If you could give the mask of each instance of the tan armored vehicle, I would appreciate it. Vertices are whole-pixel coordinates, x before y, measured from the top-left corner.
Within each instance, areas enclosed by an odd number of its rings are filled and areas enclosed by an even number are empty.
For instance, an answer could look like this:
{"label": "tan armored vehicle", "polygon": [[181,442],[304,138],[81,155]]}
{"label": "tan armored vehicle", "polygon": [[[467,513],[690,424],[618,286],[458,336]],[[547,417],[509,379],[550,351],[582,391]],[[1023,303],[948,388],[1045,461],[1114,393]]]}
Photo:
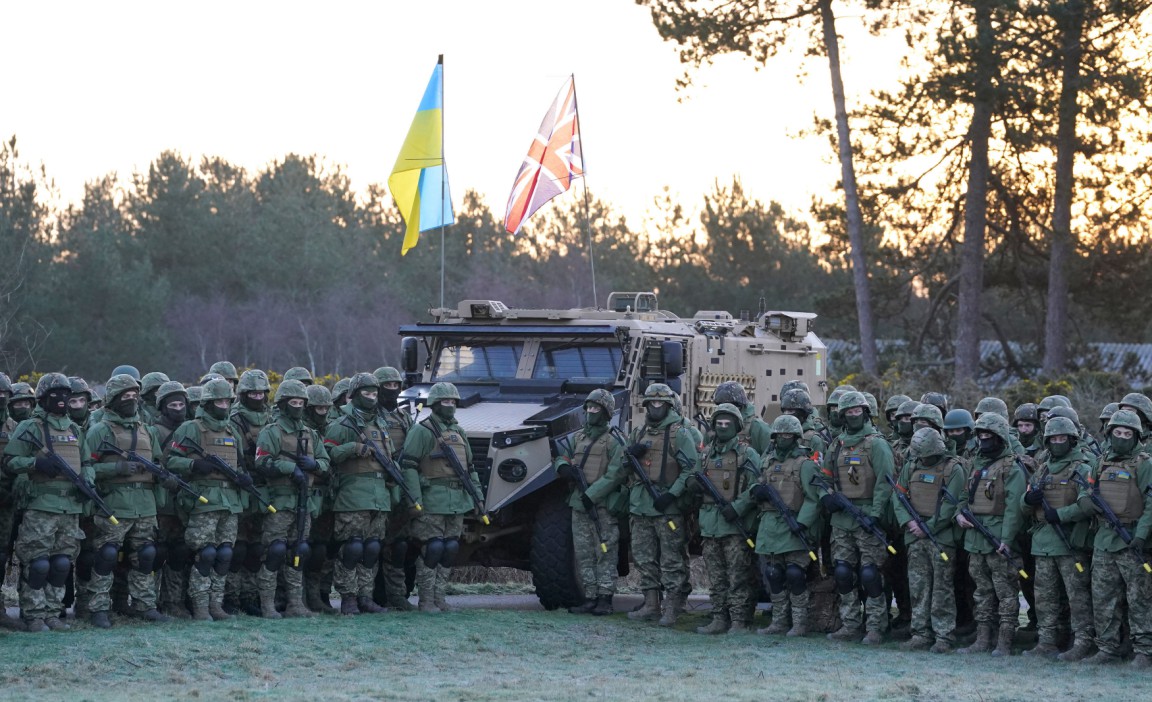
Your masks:
{"label": "tan armored vehicle", "polygon": [[[550,466],[557,444],[581,427],[583,400],[592,389],[605,388],[615,395],[617,407],[613,422],[627,432],[640,415],[640,399],[649,383],[665,383],[681,394],[684,416],[705,422],[713,411],[712,394],[719,383],[735,379],[745,387],[750,401],[769,419],[779,413],[779,386],[790,379],[804,380],[811,389],[813,404],[825,403],[827,349],[811,329],[816,314],[762,311],[753,320],[735,318],[726,311],[702,311],[687,319],[660,308],[654,292],[619,292],[609,295],[606,309],[518,309],[493,300],[465,300],[456,307],[431,309],[432,322],[401,326],[403,367],[407,387],[400,399],[420,408],[433,382],[454,382],[462,397],[455,416],[469,436],[475,468],[483,485],[491,524],[469,521],[459,562],[531,570],[541,604],[550,609],[584,601],[574,569],[570,531],[570,512],[563,499],[565,489]],[[621,573],[627,573],[627,548],[621,548]]]}

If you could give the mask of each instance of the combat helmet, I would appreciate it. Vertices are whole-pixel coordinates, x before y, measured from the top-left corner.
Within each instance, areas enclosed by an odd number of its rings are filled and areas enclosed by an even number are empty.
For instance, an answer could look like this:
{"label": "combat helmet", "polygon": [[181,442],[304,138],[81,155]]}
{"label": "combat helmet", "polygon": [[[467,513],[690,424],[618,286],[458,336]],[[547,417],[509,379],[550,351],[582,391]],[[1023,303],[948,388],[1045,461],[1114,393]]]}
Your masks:
{"label": "combat helmet", "polygon": [[403,383],[403,378],[401,374],[396,368],[389,366],[384,366],[376,369],[373,374],[381,385],[392,382]]}
{"label": "combat helmet", "polygon": [[262,392],[266,393],[271,392],[271,386],[267,375],[263,370],[257,369],[248,369],[240,376],[236,386],[236,393],[240,394],[248,392]]}
{"label": "combat helmet", "polygon": [[782,411],[790,410],[803,412],[806,416],[812,413],[813,407],[809,394],[801,388],[791,388],[781,396],[780,406]]}
{"label": "combat helmet", "polygon": [[925,457],[946,455],[947,449],[944,440],[940,433],[928,427],[921,427],[912,436],[909,447],[909,456],[914,459],[920,459]]}
{"label": "combat helmet", "polygon": [[714,423],[716,419],[720,414],[724,414],[732,416],[735,421],[737,433],[743,430],[744,424],[740,408],[733,404],[729,403],[721,403],[716,408],[710,420]]}
{"label": "combat helmet", "polygon": [[9,400],[9,404],[18,400],[36,400],[36,395],[31,385],[26,382],[17,382],[12,384],[11,388],[12,394]]}
{"label": "combat helmet", "polygon": [[139,391],[141,387],[139,383],[128,374],[118,374],[109,379],[105,386],[105,398],[108,405],[111,406],[115,405],[116,398],[125,392],[132,390]]}
{"label": "combat helmet", "polygon": [[840,401],[843,395],[848,392],[856,392],[856,389],[850,385],[839,385],[828,395],[827,404],[830,407],[839,407]]}
{"label": "combat helmet", "polygon": [[235,393],[232,384],[226,379],[222,377],[211,379],[201,387],[201,403],[207,403],[222,399],[231,400],[235,399]]}
{"label": "combat helmet", "polygon": [[1106,434],[1111,435],[1112,430],[1116,427],[1126,427],[1134,430],[1137,437],[1141,436],[1143,430],[1140,418],[1136,413],[1130,410],[1118,409],[1112,416],[1108,422]]}
{"label": "combat helmet", "polygon": [[124,364],[116,367],[111,372],[110,377],[122,374],[126,374],[130,376],[138,382],[141,380],[141,375],[139,371],[135,366]]}
{"label": "combat helmet", "polygon": [[333,404],[338,406],[346,403],[348,390],[350,384],[351,378],[342,378],[335,383],[332,389],[333,399]]}
{"label": "combat helmet", "polygon": [[873,394],[866,392],[862,392],[867,402],[870,414],[873,417],[878,417],[879,413],[877,400]]}
{"label": "combat helmet", "polygon": [[871,408],[867,399],[863,393],[856,391],[846,391],[839,397],[837,406],[840,412],[856,407],[863,407],[866,411],[870,412]]}
{"label": "combat helmet", "polygon": [[977,420],[982,416],[989,413],[997,414],[1008,420],[1010,417],[1007,405],[1003,400],[997,397],[988,396],[981,399],[977,404],[974,412],[974,416]]}
{"label": "combat helmet", "polygon": [[67,376],[61,373],[51,372],[42,376],[37,383],[35,394],[37,399],[43,399],[51,390],[62,389],[71,392],[71,384]]}
{"label": "combat helmet", "polygon": [[140,390],[142,398],[150,394],[156,393],[163,384],[170,381],[169,377],[165,373],[153,371],[146,374],[140,379]]}
{"label": "combat helmet", "polygon": [[444,400],[452,399],[459,402],[461,397],[455,385],[447,382],[438,382],[431,387],[427,399],[427,405],[430,407]]}
{"label": "combat helmet", "polygon": [[8,375],[0,371],[0,392],[6,392],[10,393],[12,389],[12,384],[10,379]]}
{"label": "combat helmet", "polygon": [[[724,381],[717,386],[713,396],[713,400],[716,405],[725,404],[725,403],[735,405],[742,410],[748,403],[747,392],[741,384],[735,381]],[[647,391],[645,395],[647,400]]]}
{"label": "combat helmet", "polygon": [[93,395],[89,385],[83,378],[76,376],[72,376],[68,378],[70,383],[70,396],[84,395],[87,396],[87,400],[91,401]]}
{"label": "combat helmet", "polygon": [[809,387],[806,382],[798,379],[794,379],[785,382],[781,385],[780,392],[781,397],[789,391],[793,389],[801,389],[810,396],[811,392]]}
{"label": "combat helmet", "polygon": [[643,396],[642,405],[652,401],[664,401],[672,405],[677,396],[668,385],[661,383],[652,383],[646,389]]}
{"label": "combat helmet", "polygon": [[947,396],[942,393],[934,391],[930,391],[923,394],[920,400],[921,403],[933,405],[939,409],[942,415],[948,411],[948,401]]}
{"label": "combat helmet", "polygon": [[1147,427],[1152,425],[1152,401],[1145,394],[1133,392],[1126,394],[1118,404],[1118,409],[1127,409],[1136,413]]}
{"label": "combat helmet", "polygon": [[984,431],[989,432],[999,437],[1003,442],[1005,447],[1011,447],[1011,438],[1010,429],[1006,418],[996,413],[987,413],[982,415],[976,420],[975,425],[976,432]]}
{"label": "combat helmet", "polygon": [[939,432],[943,431],[943,417],[941,411],[937,406],[926,403],[920,403],[910,416],[914,426],[919,419],[927,422]]}
{"label": "combat helmet", "polygon": [[306,386],[311,385],[315,382],[314,381],[312,374],[308,369],[301,367],[293,367],[284,372],[283,380],[298,380]]}
{"label": "combat helmet", "polygon": [[239,376],[235,365],[228,361],[219,361],[212,364],[208,372],[217,374],[229,381],[234,385],[239,381]]}
{"label": "combat helmet", "polygon": [[1079,428],[1081,426],[1078,414],[1073,408],[1058,406],[1051,409],[1048,416],[1049,423],[1054,418],[1066,418],[1073,422],[1074,425]]}
{"label": "combat helmet", "polygon": [[791,415],[780,415],[773,421],[770,431],[770,435],[773,439],[777,434],[794,434],[798,438],[802,436],[803,430],[801,423],[797,418]]}
{"label": "combat helmet", "polygon": [[307,401],[307,395],[306,386],[301,382],[297,380],[287,380],[280,383],[275,394],[275,401],[277,404],[290,399],[302,399]]}
{"label": "combat helmet", "polygon": [[615,399],[610,392],[602,388],[598,388],[590,392],[586,398],[584,404],[592,403],[598,405],[605,412],[608,417],[611,417],[615,410]]}
{"label": "combat helmet", "polygon": [[307,403],[308,407],[331,407],[333,403],[332,400],[332,393],[328,388],[321,384],[314,384],[306,387]]}
{"label": "combat helmet", "polygon": [[902,403],[898,408],[895,416],[898,418],[904,416],[911,416],[912,414],[921,403],[915,400],[909,400]]}
{"label": "combat helmet", "polygon": [[903,403],[908,401],[911,399],[908,395],[898,394],[890,397],[886,400],[884,411],[886,419],[890,421],[894,421],[895,413]]}
{"label": "combat helmet", "polygon": [[975,430],[975,424],[972,414],[966,409],[959,408],[950,410],[944,418],[943,425],[943,429],[946,431],[958,429],[965,429],[971,432]]}
{"label": "combat helmet", "polygon": [[156,407],[159,408],[163,407],[165,403],[165,399],[174,394],[183,394],[187,403],[189,393],[184,386],[179,382],[175,381],[168,381],[159,386],[156,395]]}
{"label": "combat helmet", "polygon": [[1031,403],[1023,403],[1017,406],[1013,414],[1012,426],[1016,426],[1019,422],[1024,421],[1036,423],[1039,421],[1037,404]]}
{"label": "combat helmet", "polygon": [[1075,439],[1079,437],[1079,429],[1071,419],[1061,416],[1050,415],[1048,421],[1045,426],[1043,435],[1046,441],[1050,436],[1061,435],[1067,435]]}

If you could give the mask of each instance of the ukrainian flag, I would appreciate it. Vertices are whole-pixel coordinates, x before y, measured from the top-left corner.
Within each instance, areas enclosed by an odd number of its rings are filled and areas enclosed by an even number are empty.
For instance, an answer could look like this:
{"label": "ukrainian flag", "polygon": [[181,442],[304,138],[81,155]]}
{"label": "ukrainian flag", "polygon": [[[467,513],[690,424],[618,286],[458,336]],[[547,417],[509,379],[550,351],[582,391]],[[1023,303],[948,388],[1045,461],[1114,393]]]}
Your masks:
{"label": "ukrainian flag", "polygon": [[441,54],[388,181],[388,185],[401,215],[407,226],[401,254],[406,253],[417,244],[420,232],[455,222],[444,163],[443,148],[443,57]]}

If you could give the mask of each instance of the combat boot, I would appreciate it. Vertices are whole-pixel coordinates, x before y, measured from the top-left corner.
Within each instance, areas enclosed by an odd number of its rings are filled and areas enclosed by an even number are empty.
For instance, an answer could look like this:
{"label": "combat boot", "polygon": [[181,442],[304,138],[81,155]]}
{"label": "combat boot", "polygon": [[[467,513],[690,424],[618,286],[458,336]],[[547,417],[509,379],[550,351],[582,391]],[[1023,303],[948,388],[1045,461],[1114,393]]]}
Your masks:
{"label": "combat boot", "polygon": [[342,595],[341,598],[340,614],[348,616],[358,615],[361,613],[357,603],[356,597],[349,595],[346,596]]}
{"label": "combat boot", "polygon": [[166,603],[159,610],[171,618],[185,620],[191,619],[192,617],[185,606],[173,603]]}
{"label": "combat boot", "polygon": [[993,628],[990,624],[979,623],[977,630],[977,637],[973,644],[967,647],[959,649],[956,652],[960,654],[967,654],[986,653],[992,650]]}
{"label": "combat boot", "polygon": [[[54,631],[61,630],[68,630],[72,627],[57,616],[50,616],[45,619],[44,622],[49,629]],[[104,616],[108,616],[106,612]]]}
{"label": "combat boot", "polygon": [[680,593],[671,593],[665,598],[662,608],[662,614],[658,621],[658,625],[664,627],[671,627],[676,624],[679,614],[682,610],[684,596]]}
{"label": "combat boot", "polygon": [[1093,644],[1090,640],[1076,639],[1070,649],[1058,655],[1057,660],[1064,662],[1078,662],[1090,655]]}
{"label": "combat boot", "polygon": [[730,635],[740,635],[749,633],[750,629],[749,624],[742,620],[736,620],[731,623],[727,633]]}
{"label": "combat boot", "polygon": [[932,647],[933,643],[932,639],[918,635],[913,635],[910,639],[899,646],[901,650],[910,651],[919,651],[926,650]]}
{"label": "combat boot", "polygon": [[147,610],[136,612],[136,616],[143,620],[155,623],[166,623],[171,621],[171,618],[154,608],[152,608]]}
{"label": "combat boot", "polygon": [[1089,658],[1084,659],[1084,664],[1095,665],[1107,665],[1116,664],[1121,662],[1120,656],[1100,650],[1096,654]]}
{"label": "combat boot", "polygon": [[273,620],[281,619],[282,615],[277,610],[275,604],[275,591],[266,591],[262,590],[259,592],[260,612],[260,616],[266,619]]}
{"label": "combat boot", "polygon": [[827,639],[832,641],[849,642],[860,642],[862,635],[858,629],[851,628],[843,624],[840,629],[827,635]]}
{"label": "combat boot", "polygon": [[790,629],[788,618],[782,611],[777,612],[775,606],[773,609],[773,616],[770,625],[767,627],[757,629],[756,633],[760,635],[785,635]]}
{"label": "combat boot", "polygon": [[711,622],[707,625],[695,628],[696,633],[707,635],[723,634],[729,630],[730,624],[728,616],[718,613],[713,615]]}
{"label": "combat boot", "polygon": [[628,613],[628,618],[635,621],[651,621],[659,618],[661,604],[659,591],[655,589],[644,591],[644,598],[643,605],[638,609]]}
{"label": "combat boot", "polygon": [[22,632],[27,630],[25,623],[19,619],[11,617],[6,612],[0,611],[0,627],[14,631],[20,631]]}
{"label": "combat boot", "polygon": [[309,609],[317,613],[330,615],[336,614],[336,610],[331,605],[325,598],[321,596],[319,586],[310,580],[305,587],[305,593],[306,603]]}
{"label": "combat boot", "polygon": [[411,611],[415,609],[415,606],[405,597],[397,593],[395,595],[388,593],[386,600],[386,604],[388,608],[398,611]]}
{"label": "combat boot", "polygon": [[107,611],[92,612],[89,618],[90,624],[94,627],[104,629],[113,628]]}
{"label": "combat boot", "polygon": [[193,604],[193,621],[214,621],[214,617],[211,615],[208,602],[194,601]]}
{"label": "combat boot", "polygon": [[568,612],[571,614],[591,614],[596,605],[596,599],[592,598],[588,598],[583,603],[568,608]]}
{"label": "combat boot", "polygon": [[378,614],[387,612],[388,610],[376,604],[371,597],[361,596],[357,598],[357,606],[361,613]]}
{"label": "combat boot", "polygon": [[802,637],[806,636],[808,632],[807,623],[807,615],[808,611],[806,607],[801,607],[793,606],[791,611],[792,617],[792,626],[786,633],[786,637]]}
{"label": "combat boot", "polygon": [[942,639],[938,639],[929,650],[931,653],[942,654],[948,653],[952,651],[952,644]]}
{"label": "combat boot", "polygon": [[868,630],[860,643],[864,645],[873,646],[883,643],[883,636],[880,631],[874,630]]}
{"label": "combat boot", "polygon": [[48,627],[45,623],[43,619],[37,618],[26,621],[26,631],[30,633],[41,633],[49,631]]}
{"label": "combat boot", "polygon": [[999,631],[996,647],[990,654],[995,657],[1006,657],[1011,655],[1012,646],[1016,631],[1016,625],[1012,624],[1002,624]]}
{"label": "combat boot", "polygon": [[234,616],[226,612],[222,606],[222,599],[215,597],[209,600],[207,613],[213,621],[222,621],[234,619]]}
{"label": "combat boot", "polygon": [[450,606],[446,601],[446,596],[442,594],[438,588],[434,600],[435,606],[442,612],[450,612],[455,611],[455,608]]}
{"label": "combat boot", "polygon": [[295,589],[287,595],[287,605],[284,614],[285,617],[292,618],[306,618],[316,616],[314,612],[307,608],[303,601],[301,589]]}
{"label": "combat boot", "polygon": [[1055,658],[1060,652],[1059,647],[1053,643],[1045,641],[1041,641],[1034,648],[1023,651],[1021,655],[1027,657],[1032,657]]}
{"label": "combat boot", "polygon": [[596,605],[590,614],[597,616],[609,615],[613,613],[613,596],[610,594],[597,596]]}
{"label": "combat boot", "polygon": [[1147,669],[1152,666],[1152,657],[1144,653],[1136,653],[1131,662],[1130,663],[1130,667],[1138,669]]}

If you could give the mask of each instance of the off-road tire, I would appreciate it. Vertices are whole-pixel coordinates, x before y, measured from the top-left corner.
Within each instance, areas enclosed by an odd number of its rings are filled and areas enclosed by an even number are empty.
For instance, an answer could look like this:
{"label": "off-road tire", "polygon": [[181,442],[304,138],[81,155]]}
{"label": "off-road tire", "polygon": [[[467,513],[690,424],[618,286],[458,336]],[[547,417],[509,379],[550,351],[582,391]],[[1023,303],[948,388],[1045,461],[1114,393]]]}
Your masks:
{"label": "off-road tire", "polygon": [[559,494],[546,496],[537,509],[533,526],[530,550],[530,564],[536,593],[543,607],[549,610],[581,604],[585,599],[576,569],[571,529],[571,511]]}

